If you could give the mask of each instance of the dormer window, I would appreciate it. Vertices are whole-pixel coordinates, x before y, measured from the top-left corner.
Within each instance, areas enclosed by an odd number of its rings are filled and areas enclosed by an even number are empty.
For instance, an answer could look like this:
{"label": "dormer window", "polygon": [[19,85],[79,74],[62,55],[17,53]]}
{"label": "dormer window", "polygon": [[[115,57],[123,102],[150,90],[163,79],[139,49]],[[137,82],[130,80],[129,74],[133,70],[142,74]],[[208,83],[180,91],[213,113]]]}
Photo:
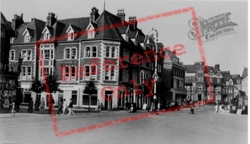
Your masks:
{"label": "dormer window", "polygon": [[94,38],[96,32],[94,26],[92,24],[88,24],[90,25],[87,27],[87,33],[88,39],[93,38]]}
{"label": "dormer window", "polygon": [[71,22],[67,30],[66,29],[66,33],[68,33],[68,41],[73,40],[74,40],[75,36],[76,38],[76,33],[75,32],[81,29],[79,29],[79,28],[72,25],[71,26]]}
{"label": "dormer window", "polygon": [[30,35],[29,37],[28,35],[24,37],[24,42],[30,42]]}
{"label": "dormer window", "polygon": [[24,40],[24,42],[30,42],[32,35],[33,37],[34,31],[28,28],[27,27],[23,34]]}
{"label": "dormer window", "polygon": [[10,43],[13,43],[15,39],[13,36],[11,39],[10,37]]}
{"label": "dormer window", "polygon": [[74,40],[74,33],[68,33],[68,40]]}
{"label": "dormer window", "polygon": [[49,30],[49,27],[45,27],[45,28],[42,33],[43,35],[43,40],[47,40],[51,38],[52,33],[52,29],[50,28]]}
{"label": "dormer window", "polygon": [[44,36],[44,40],[46,40],[50,39],[50,34],[49,33],[45,33]]}

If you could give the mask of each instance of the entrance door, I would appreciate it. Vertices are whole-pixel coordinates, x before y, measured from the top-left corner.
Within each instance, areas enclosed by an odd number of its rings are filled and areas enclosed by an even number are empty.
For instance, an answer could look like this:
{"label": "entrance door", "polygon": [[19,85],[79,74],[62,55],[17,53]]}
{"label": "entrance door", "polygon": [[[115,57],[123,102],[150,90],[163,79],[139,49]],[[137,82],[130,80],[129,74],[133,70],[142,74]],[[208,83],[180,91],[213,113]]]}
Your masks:
{"label": "entrance door", "polygon": [[201,101],[201,96],[203,95],[199,94],[198,95],[198,101]]}
{"label": "entrance door", "polygon": [[107,109],[108,109],[111,104],[111,109],[112,107],[112,92],[114,91],[105,91],[105,103],[103,104],[105,104],[104,108]]}

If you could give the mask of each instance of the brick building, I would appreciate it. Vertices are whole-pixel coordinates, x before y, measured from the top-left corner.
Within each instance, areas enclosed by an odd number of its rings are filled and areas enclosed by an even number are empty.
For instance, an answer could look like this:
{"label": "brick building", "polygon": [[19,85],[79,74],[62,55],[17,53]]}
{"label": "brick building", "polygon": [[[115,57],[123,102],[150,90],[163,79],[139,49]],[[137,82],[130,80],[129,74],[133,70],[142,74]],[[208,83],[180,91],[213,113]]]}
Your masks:
{"label": "brick building", "polygon": [[[17,73],[13,72],[9,72],[9,59],[10,41],[11,37],[15,36],[14,35],[14,32],[11,26],[11,23],[8,21],[6,19],[2,12],[0,12],[1,14],[1,38],[0,45],[1,43],[0,52],[0,92],[0,97],[1,97],[5,94],[9,94],[15,96],[16,94],[16,81]],[[1,106],[2,108],[2,105]]]}
{"label": "brick building", "polygon": [[[152,57],[155,55],[155,44],[152,38],[144,34],[137,26],[136,17],[129,17],[129,21],[125,21],[125,15],[124,10],[118,10],[117,16],[105,10],[100,14],[97,8],[92,8],[89,16],[85,17],[65,19],[59,20],[54,13],[49,13],[45,22],[34,18],[29,22],[23,23],[16,29],[17,33],[16,37],[11,45],[11,49],[10,53],[11,57],[10,65],[17,65],[17,57],[20,53],[23,57],[22,72],[20,78],[21,85],[24,90],[24,103],[31,97],[35,98],[35,94],[29,90],[33,78],[38,77],[42,80],[44,75],[52,74],[57,76],[60,83],[59,88],[62,90],[52,95],[57,103],[59,97],[65,98],[67,102],[72,98],[75,107],[79,107],[83,108],[88,106],[89,100],[91,109],[97,107],[97,99],[101,102],[102,108],[105,109],[109,106],[107,99],[111,99],[112,108],[119,108],[123,107],[126,100],[136,103],[139,109],[146,100],[146,94],[142,92],[146,89],[143,82],[152,78],[154,67],[154,61]],[[93,81],[97,88],[97,93],[92,95],[90,100],[88,94],[82,93],[88,81]],[[47,98],[46,93],[42,93],[41,97]],[[115,27],[113,24],[118,24],[121,26]],[[37,50],[40,50],[40,56],[38,56]],[[42,63],[42,68],[38,63]],[[10,69],[15,69],[15,67],[10,67]],[[39,45],[35,44],[39,41]]]}
{"label": "brick building", "polygon": [[180,104],[184,104],[187,100],[187,92],[184,86],[185,82],[185,69],[183,64],[175,54],[174,52],[167,50],[166,50],[164,62],[163,67],[162,74],[166,83],[166,87],[161,90],[165,91],[164,90],[168,91],[166,93],[168,97],[166,97],[166,100],[169,102],[177,101]]}
{"label": "brick building", "polygon": [[208,66],[204,67],[204,64],[201,62],[197,62],[193,65],[185,65],[185,72],[186,70],[185,77],[185,85],[187,92],[187,98],[191,100],[192,101],[200,101],[204,100],[213,101],[221,101],[222,97],[221,90],[222,92],[222,73],[218,64],[213,67],[212,66]]}

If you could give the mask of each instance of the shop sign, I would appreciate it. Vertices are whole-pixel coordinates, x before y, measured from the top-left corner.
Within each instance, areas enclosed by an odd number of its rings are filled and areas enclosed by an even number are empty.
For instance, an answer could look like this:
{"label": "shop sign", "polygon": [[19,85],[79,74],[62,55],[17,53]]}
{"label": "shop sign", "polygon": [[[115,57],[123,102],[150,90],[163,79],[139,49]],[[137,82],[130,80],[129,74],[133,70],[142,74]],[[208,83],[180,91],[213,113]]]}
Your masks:
{"label": "shop sign", "polygon": [[109,41],[103,41],[104,44],[112,44],[119,45],[120,43],[121,42]]}
{"label": "shop sign", "polygon": [[72,66],[70,65],[74,66],[77,65],[77,62],[74,60],[64,60],[61,62],[61,66]]}

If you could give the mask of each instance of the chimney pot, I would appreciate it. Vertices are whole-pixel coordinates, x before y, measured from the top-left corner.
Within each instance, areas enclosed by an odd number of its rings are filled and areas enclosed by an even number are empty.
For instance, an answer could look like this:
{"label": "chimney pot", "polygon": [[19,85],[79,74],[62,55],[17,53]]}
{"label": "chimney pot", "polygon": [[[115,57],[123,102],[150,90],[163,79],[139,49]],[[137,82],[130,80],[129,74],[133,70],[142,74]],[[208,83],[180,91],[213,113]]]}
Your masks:
{"label": "chimney pot", "polygon": [[124,9],[118,9],[117,18],[118,16],[123,23],[125,20],[125,16]]}

